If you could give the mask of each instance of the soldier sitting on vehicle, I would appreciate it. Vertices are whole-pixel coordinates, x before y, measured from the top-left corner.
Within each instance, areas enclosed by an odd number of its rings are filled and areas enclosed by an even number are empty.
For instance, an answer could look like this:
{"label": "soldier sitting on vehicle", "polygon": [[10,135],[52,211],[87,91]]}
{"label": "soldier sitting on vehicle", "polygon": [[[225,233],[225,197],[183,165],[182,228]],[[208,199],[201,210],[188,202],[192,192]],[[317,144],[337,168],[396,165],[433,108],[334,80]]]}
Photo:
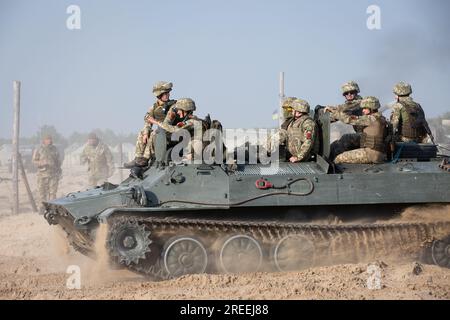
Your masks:
{"label": "soldier sitting on vehicle", "polygon": [[172,82],[160,81],[153,86],[153,93],[157,99],[156,101],[146,114],[144,118],[145,123],[137,138],[135,152],[135,159],[124,164],[124,167],[131,168],[135,166],[144,167],[148,165],[149,160],[155,157],[154,147],[156,131],[152,129],[152,125],[156,125],[164,120],[171,106],[175,104],[177,100],[171,100],[170,96],[173,86]]}
{"label": "soldier sitting on vehicle", "polygon": [[[360,93],[360,89],[358,85],[355,81],[350,81],[343,84],[341,88],[343,96],[345,97],[345,102],[342,104],[335,107],[328,106],[328,108],[336,110],[336,114],[340,113],[344,113],[349,115],[360,116],[362,115],[362,111],[360,105],[362,98],[359,94]],[[353,126],[355,133],[344,134],[340,139],[333,142],[330,146],[330,160],[333,161],[336,156],[346,151],[353,150],[359,148],[362,130],[363,128],[357,125]],[[331,122],[339,121],[340,120],[331,114]]]}
{"label": "soldier sitting on vehicle", "polygon": [[336,157],[334,162],[338,164],[345,163],[355,163],[362,164],[381,163],[386,160],[386,151],[387,147],[386,138],[388,133],[386,120],[378,110],[380,107],[380,103],[378,99],[374,97],[366,97],[361,102],[361,106],[363,115],[359,116],[349,115],[341,111],[340,113],[337,109],[325,108],[325,111],[331,112],[332,116],[348,124],[362,126],[363,130],[361,138],[361,147],[357,149],[344,152],[340,154]]}
{"label": "soldier sitting on vehicle", "polygon": [[403,82],[399,82],[394,87],[393,91],[396,96],[396,102],[393,106],[391,117],[391,121],[393,128],[395,140],[402,142],[407,142],[426,143],[429,135],[431,141],[434,141],[431,131],[425,117],[422,107],[411,98],[412,89],[410,84]]}
{"label": "soldier sitting on vehicle", "polygon": [[[292,110],[292,117],[288,118],[283,126],[277,134],[269,138],[268,145],[268,149],[273,153],[277,143],[281,146],[281,150],[286,145],[288,153],[286,159],[292,163],[308,161],[317,153],[319,146],[317,136],[318,132],[317,125],[313,119],[309,116],[310,107],[307,101],[300,99],[296,99],[289,103]],[[282,151],[281,152],[281,157],[284,158]]]}
{"label": "soldier sitting on vehicle", "polygon": [[[164,160],[166,151],[168,146],[173,146],[179,142],[172,142],[172,134],[184,130],[188,132],[191,138],[186,148],[188,150],[194,150],[194,152],[201,152],[202,148],[203,148],[202,143],[203,121],[193,114],[196,109],[195,102],[189,98],[181,98],[170,108],[163,122],[158,122],[159,128],[164,129],[157,133],[155,148],[156,160],[160,165]],[[183,154],[183,159],[192,160],[192,154],[190,151],[189,154]],[[198,126],[200,137],[194,137],[194,128]]]}

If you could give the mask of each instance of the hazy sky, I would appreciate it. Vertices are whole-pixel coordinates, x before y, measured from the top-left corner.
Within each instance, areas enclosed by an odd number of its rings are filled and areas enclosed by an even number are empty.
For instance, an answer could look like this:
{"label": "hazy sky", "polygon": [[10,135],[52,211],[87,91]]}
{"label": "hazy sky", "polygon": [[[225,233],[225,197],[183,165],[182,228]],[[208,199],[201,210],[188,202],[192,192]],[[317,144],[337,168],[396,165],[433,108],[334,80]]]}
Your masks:
{"label": "hazy sky", "polygon": [[[306,98],[312,105],[341,103],[340,85],[347,80],[358,80],[363,95],[377,95],[384,104],[392,101],[392,85],[402,79],[412,83],[415,97],[423,106],[428,116],[436,116],[450,110],[450,23],[447,15],[450,11],[450,1],[417,1],[407,0],[385,1],[344,0],[336,1],[233,1],[192,0],[152,1],[106,1],[82,0],[62,1],[50,0],[32,1],[0,0],[0,137],[10,137],[12,130],[12,80],[22,80],[21,136],[30,136],[43,124],[55,125],[60,132],[67,136],[74,131],[88,131],[94,128],[110,128],[121,133],[136,132],[142,127],[144,113],[154,101],[151,90],[153,83],[161,79],[174,82],[173,98],[191,97],[196,101],[199,114],[211,113],[212,117],[221,120],[225,127],[269,127],[274,125],[271,115],[278,103],[278,72],[286,72],[286,94]],[[66,8],[73,3],[81,8],[81,30],[69,30],[66,26]],[[381,30],[369,30],[366,25],[368,5],[377,4],[381,10]]]}

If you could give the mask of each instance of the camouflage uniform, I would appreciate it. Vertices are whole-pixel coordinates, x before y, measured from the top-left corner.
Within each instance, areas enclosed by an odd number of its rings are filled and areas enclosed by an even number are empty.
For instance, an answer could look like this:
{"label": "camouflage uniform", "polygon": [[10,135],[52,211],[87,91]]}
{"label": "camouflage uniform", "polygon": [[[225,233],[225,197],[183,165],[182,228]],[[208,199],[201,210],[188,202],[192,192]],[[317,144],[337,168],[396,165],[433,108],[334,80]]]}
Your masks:
{"label": "camouflage uniform", "polygon": [[287,130],[287,127],[290,122],[290,121],[292,118],[292,102],[298,98],[295,97],[287,97],[283,102],[282,106],[283,112],[283,122],[280,127],[283,129]]}
{"label": "camouflage uniform", "polygon": [[114,166],[112,153],[107,145],[100,141],[99,140],[97,145],[93,145],[87,144],[83,151],[80,159],[82,164],[87,163],[88,165],[89,180],[89,185],[93,187],[98,185],[99,182],[103,182],[113,175],[114,171]]}
{"label": "camouflage uniform", "polygon": [[182,110],[186,112],[191,113],[196,110],[195,102],[189,98],[183,98],[178,100],[176,104],[172,106],[164,120],[161,124],[161,128],[166,131],[167,135],[167,140],[170,144],[171,140],[171,134],[183,129],[189,131],[192,138],[187,147],[190,150],[194,149],[201,153],[203,146],[202,140],[202,136],[194,137],[194,128],[196,127],[200,128],[198,133],[202,134],[203,125],[203,121],[190,113],[185,119],[180,119],[176,113],[174,109]]}
{"label": "camouflage uniform", "polygon": [[[353,150],[359,148],[360,146],[361,135],[363,128],[362,126],[352,125],[356,133],[352,133],[344,134],[340,139],[333,142],[330,146],[330,160],[334,160],[336,156],[346,151]],[[360,95],[356,95],[354,99],[350,101],[348,100],[343,104],[341,104],[335,107],[335,112],[331,113],[330,120],[331,122],[335,122],[340,120],[333,114],[344,114],[356,116],[362,116],[360,105],[362,98]],[[351,81],[344,84],[341,89],[343,94],[352,91],[360,92],[358,84],[353,81]]]}
{"label": "camouflage uniform", "polygon": [[38,168],[37,179],[37,183],[39,195],[40,210],[42,210],[42,202],[57,198],[56,197],[59,180],[60,180],[62,171],[61,166],[60,155],[57,149],[54,145],[50,144],[51,145],[41,145],[34,153],[32,158],[33,162]]}
{"label": "camouflage uniform", "polygon": [[392,124],[395,138],[397,141],[423,143],[427,142],[427,132],[428,124],[425,118],[424,112],[421,106],[417,103],[409,96],[412,92],[411,85],[401,82],[394,86],[394,92],[398,97],[398,101],[393,105],[392,112],[390,119]]}
{"label": "camouflage uniform", "polygon": [[[155,132],[152,128],[152,124],[147,121],[151,117],[160,122],[164,121],[165,118],[170,107],[176,103],[176,100],[169,100],[161,105],[156,101],[146,114],[144,118],[145,123],[143,128],[140,132],[137,138],[135,152],[135,157],[138,158],[143,157],[147,159],[151,159],[154,155],[154,148]],[[144,143],[143,138],[145,136],[149,137],[147,143]]]}
{"label": "camouflage uniform", "polygon": [[[150,122],[150,118],[154,119],[158,122],[162,122],[171,106],[175,104],[176,100],[169,100],[165,102],[160,99],[163,94],[171,92],[173,86],[172,82],[160,81],[154,84],[152,91],[157,100],[149,110],[144,117],[144,127],[139,133],[136,141],[135,152],[135,159],[124,164],[125,167],[130,168],[137,166],[142,167],[147,165],[149,160],[154,158],[154,150],[155,136],[156,132],[152,130],[152,123]],[[144,137],[148,139],[144,143]]]}
{"label": "camouflage uniform", "polygon": [[277,139],[280,145],[286,145],[290,155],[297,158],[297,162],[308,161],[314,153],[317,153],[318,145],[317,133],[318,133],[316,122],[309,116],[310,107],[307,101],[301,99],[292,100],[292,109],[301,112],[302,114],[299,118],[291,117],[286,125],[287,129],[280,129],[278,135],[272,138],[270,142],[269,149],[273,151],[274,144]]}
{"label": "camouflage uniform", "polygon": [[361,103],[361,107],[371,109],[372,113],[368,115],[359,116],[349,115],[343,112],[334,111],[333,115],[341,121],[348,124],[356,125],[364,127],[361,136],[361,148],[344,152],[338,155],[335,160],[336,164],[345,163],[356,163],[360,164],[379,163],[383,162],[386,158],[386,145],[385,138],[387,134],[387,122],[381,113],[377,112],[380,106],[378,99],[374,97],[366,97]]}

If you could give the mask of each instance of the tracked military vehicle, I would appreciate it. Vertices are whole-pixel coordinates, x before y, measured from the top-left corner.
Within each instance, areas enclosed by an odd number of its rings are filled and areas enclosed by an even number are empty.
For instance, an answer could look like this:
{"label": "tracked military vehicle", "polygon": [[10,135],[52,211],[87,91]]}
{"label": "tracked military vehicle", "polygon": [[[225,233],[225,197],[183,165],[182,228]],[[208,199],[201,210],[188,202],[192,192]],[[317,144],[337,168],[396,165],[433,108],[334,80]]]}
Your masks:
{"label": "tracked military vehicle", "polygon": [[336,166],[326,160],[329,152],[329,117],[319,109],[316,113],[321,143],[320,152],[313,161],[299,163],[279,162],[276,167],[258,164],[245,164],[234,166],[223,164],[192,164],[165,162],[166,166],[152,165],[143,171],[142,177],[130,177],[118,185],[108,184],[82,192],[75,192],[47,203],[45,217],[49,223],[63,228],[71,245],[84,255],[95,256],[94,247],[95,236],[100,225],[105,224],[108,230],[105,242],[112,264],[123,267],[155,279],[165,279],[187,274],[294,270],[314,266],[376,259],[395,252],[400,256],[420,257],[443,267],[450,267],[450,219],[428,221],[403,221],[397,219],[400,212],[408,206],[426,204],[446,204],[450,202],[450,166],[447,157],[437,155],[434,145],[398,145],[392,161],[374,165],[357,164]]}

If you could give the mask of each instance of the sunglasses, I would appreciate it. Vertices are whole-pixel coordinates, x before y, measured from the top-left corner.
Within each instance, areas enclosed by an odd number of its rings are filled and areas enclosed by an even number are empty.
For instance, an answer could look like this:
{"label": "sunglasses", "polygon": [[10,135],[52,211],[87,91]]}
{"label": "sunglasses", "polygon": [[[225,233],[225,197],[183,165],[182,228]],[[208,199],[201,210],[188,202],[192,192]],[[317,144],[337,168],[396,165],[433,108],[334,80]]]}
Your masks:
{"label": "sunglasses", "polygon": [[356,95],[357,92],[355,91],[349,91],[351,92],[346,92],[342,95],[346,96],[351,95]]}

